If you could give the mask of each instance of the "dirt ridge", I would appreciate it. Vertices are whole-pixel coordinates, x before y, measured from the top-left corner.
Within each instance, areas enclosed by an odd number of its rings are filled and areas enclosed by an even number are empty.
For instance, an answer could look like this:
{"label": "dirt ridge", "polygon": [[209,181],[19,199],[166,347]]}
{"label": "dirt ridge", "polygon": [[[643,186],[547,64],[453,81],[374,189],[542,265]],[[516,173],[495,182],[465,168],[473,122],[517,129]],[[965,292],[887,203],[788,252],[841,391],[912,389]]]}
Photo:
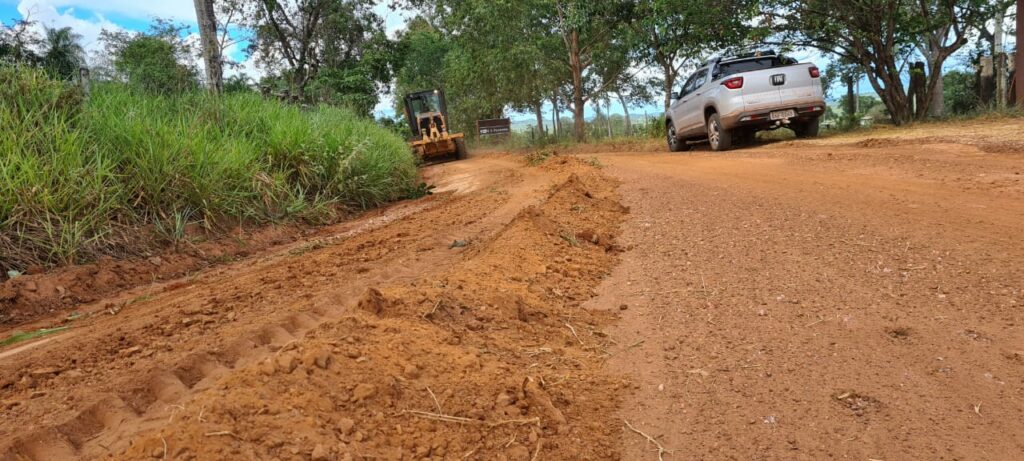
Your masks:
{"label": "dirt ridge", "polygon": [[[135,388],[119,394],[100,394],[77,415],[19,437],[1,459],[89,459],[128,449],[119,458],[216,459],[237,457],[295,459],[346,459],[367,456],[397,457],[398,452],[469,455],[469,459],[527,459],[539,450],[547,454],[588,452],[596,459],[613,459],[614,442],[584,446],[579,435],[600,416],[612,414],[614,382],[599,371],[599,328],[611,318],[578,309],[614,262],[618,251],[611,238],[625,211],[614,199],[615,183],[581,162],[568,161],[545,168],[563,178],[537,206],[526,207],[489,238],[475,239],[450,268],[409,283],[373,286],[335,311],[298,311],[226,347],[193,352],[175,367],[153,373]],[[197,307],[195,323],[219,312]],[[129,355],[149,353],[145,347],[129,347],[118,353]],[[530,352],[518,349],[524,343],[538,343]]]}

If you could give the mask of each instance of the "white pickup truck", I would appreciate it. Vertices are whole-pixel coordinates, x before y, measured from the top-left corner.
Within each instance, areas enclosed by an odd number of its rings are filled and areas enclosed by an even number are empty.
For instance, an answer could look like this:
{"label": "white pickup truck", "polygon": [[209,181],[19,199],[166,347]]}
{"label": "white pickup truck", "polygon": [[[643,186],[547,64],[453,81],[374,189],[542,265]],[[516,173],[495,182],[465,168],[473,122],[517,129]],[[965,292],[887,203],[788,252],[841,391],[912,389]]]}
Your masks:
{"label": "white pickup truck", "polygon": [[809,63],[799,63],[791,58],[768,51],[760,51],[709,60],[687,79],[678,93],[673,93],[673,101],[666,115],[668,145],[671,152],[687,151],[695,141],[707,139],[712,149],[718,151],[729,150],[733,145],[752,142],[757,131],[787,127],[792,129],[798,137],[817,137],[820,118],[826,111],[818,67]]}

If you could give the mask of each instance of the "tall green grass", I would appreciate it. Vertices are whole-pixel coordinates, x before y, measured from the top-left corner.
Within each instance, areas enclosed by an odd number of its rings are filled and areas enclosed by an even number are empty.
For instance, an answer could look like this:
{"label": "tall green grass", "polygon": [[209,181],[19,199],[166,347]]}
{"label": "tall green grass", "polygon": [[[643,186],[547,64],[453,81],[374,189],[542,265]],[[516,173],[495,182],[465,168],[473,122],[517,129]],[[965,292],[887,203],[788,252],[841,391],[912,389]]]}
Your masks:
{"label": "tall green grass", "polygon": [[198,222],[212,229],[225,220],[260,222],[300,219],[318,222],[328,221],[339,208],[369,208],[416,192],[416,162],[403,140],[372,122],[340,109],[328,107],[302,108],[269,100],[254,94],[237,94],[214,97],[200,92],[171,96],[144,94],[114,83],[96,85],[87,101],[76,87],[50,80],[38,69],[0,65],[0,270],[21,269],[32,264],[65,264],[125,250],[127,243],[138,238],[138,228],[166,230],[168,241],[179,235],[183,222]]}

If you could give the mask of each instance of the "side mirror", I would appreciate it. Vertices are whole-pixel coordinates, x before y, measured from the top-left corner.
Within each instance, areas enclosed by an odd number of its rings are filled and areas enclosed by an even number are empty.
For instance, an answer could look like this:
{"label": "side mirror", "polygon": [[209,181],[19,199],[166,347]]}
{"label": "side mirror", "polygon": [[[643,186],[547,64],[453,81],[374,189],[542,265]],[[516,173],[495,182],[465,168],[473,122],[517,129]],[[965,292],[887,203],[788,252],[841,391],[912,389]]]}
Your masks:
{"label": "side mirror", "polygon": [[675,91],[671,93],[671,96],[672,100],[676,100],[680,99],[681,95],[679,92],[675,92]]}

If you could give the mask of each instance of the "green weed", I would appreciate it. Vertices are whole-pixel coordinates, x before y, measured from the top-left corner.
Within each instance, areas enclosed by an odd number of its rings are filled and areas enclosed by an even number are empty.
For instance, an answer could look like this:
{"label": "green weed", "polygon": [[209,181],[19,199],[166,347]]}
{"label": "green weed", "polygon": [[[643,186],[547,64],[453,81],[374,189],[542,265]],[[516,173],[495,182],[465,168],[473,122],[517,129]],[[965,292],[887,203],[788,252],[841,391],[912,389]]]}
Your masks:
{"label": "green weed", "polygon": [[69,328],[67,325],[62,327],[59,327],[47,329],[41,329],[30,332],[16,332],[7,338],[0,341],[0,347],[4,347],[32,339],[60,332]]}
{"label": "green weed", "polygon": [[152,226],[164,245],[182,241],[188,223],[198,223],[211,230],[221,218],[229,217],[257,223],[290,220],[324,223],[336,219],[339,208],[364,209],[423,192],[416,179],[416,162],[402,139],[372,122],[341,109],[321,106],[306,109],[265,99],[255,94],[232,94],[215,97],[199,91],[177,95],[157,95],[138,92],[118,83],[97,83],[87,101],[74,85],[50,80],[38,69],[0,65],[0,163],[0,274],[36,264],[67,264],[124,251],[125,236],[140,226]]}

